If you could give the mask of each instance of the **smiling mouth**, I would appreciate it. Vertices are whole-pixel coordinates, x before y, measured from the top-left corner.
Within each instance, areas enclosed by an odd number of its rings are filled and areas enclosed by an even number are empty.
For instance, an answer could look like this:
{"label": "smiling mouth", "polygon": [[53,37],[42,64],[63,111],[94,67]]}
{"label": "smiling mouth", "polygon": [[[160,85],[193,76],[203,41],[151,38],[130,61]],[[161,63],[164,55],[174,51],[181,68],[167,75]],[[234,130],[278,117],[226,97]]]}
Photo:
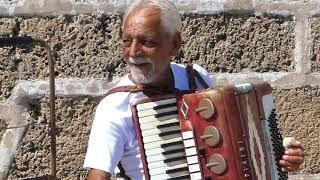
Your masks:
{"label": "smiling mouth", "polygon": [[137,64],[133,63],[130,63],[132,66],[141,67],[145,66],[151,64],[149,63],[141,63]]}

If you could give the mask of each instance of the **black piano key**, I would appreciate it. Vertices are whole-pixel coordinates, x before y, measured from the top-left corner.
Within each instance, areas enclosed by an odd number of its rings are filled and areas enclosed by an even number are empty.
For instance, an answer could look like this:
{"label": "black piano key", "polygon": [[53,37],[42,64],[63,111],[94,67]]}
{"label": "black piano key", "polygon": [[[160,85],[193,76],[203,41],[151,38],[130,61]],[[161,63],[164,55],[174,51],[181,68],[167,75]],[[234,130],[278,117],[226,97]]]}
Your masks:
{"label": "black piano key", "polygon": [[176,149],[163,152],[161,153],[164,155],[173,154],[181,152],[185,152],[185,149],[183,148],[179,148],[181,149]]}
{"label": "black piano key", "polygon": [[155,118],[159,118],[164,116],[175,115],[173,114],[178,114],[178,112],[176,109],[175,111],[163,112],[164,113],[155,114],[154,116]]}
{"label": "black piano key", "polygon": [[166,174],[169,174],[183,171],[188,171],[188,167],[182,167],[180,168],[173,169],[167,170],[166,169]]}
{"label": "black piano key", "polygon": [[178,157],[166,159],[165,158],[164,163],[167,163],[177,161],[186,159],[186,156],[180,156],[182,157]]}
{"label": "black piano key", "polygon": [[166,108],[178,106],[177,105],[176,103],[169,103],[171,104],[167,104],[159,105],[152,108],[155,110],[157,110]]}
{"label": "black piano key", "polygon": [[159,129],[168,127],[180,125],[180,122],[173,122],[175,123],[171,123],[159,125],[156,127]]}
{"label": "black piano key", "polygon": [[176,134],[181,133],[181,130],[176,130],[172,131],[164,132],[159,133],[159,137],[168,136],[168,135],[172,135]]}
{"label": "black piano key", "polygon": [[173,142],[162,144],[161,143],[161,148],[169,147],[175,145],[183,144],[183,142],[181,141],[176,141],[178,142]]}
{"label": "black piano key", "polygon": [[166,179],[168,180],[179,180],[190,179],[190,175],[184,175],[175,177],[171,178]]}

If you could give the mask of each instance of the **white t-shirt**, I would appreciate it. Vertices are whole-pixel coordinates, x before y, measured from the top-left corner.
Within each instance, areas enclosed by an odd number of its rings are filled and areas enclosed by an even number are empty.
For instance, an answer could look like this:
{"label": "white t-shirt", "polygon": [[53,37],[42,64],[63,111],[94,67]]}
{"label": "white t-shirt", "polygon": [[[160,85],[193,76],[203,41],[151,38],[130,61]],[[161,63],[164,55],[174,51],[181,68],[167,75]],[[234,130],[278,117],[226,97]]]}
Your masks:
{"label": "white t-shirt", "polygon": [[[88,144],[87,154],[84,163],[84,168],[92,168],[102,170],[111,174],[112,173],[120,160],[125,171],[126,175],[135,180],[140,180],[144,179],[143,169],[139,151],[139,147],[132,117],[132,113],[130,107],[131,104],[146,96],[141,92],[137,93],[117,92],[106,97],[101,101],[97,107],[95,117],[93,122]],[[184,66],[179,64],[171,63],[171,67],[175,81],[175,88],[181,90],[189,90],[188,80]],[[194,69],[198,71],[205,81],[211,87],[213,84],[208,74],[204,69],[197,65],[193,65]],[[134,84],[128,77],[128,75],[123,77],[117,85],[118,86],[129,86]],[[202,88],[200,83],[196,81],[198,89]]]}

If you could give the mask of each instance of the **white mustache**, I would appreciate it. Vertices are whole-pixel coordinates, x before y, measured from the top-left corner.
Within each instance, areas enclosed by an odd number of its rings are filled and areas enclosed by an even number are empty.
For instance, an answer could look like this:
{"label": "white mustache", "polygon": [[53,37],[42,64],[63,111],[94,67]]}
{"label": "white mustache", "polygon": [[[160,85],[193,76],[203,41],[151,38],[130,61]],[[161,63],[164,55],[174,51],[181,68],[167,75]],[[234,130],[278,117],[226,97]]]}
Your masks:
{"label": "white mustache", "polygon": [[134,58],[136,59],[129,57],[128,61],[130,65],[131,64],[137,64],[137,65],[146,63],[150,63],[150,62],[149,58]]}

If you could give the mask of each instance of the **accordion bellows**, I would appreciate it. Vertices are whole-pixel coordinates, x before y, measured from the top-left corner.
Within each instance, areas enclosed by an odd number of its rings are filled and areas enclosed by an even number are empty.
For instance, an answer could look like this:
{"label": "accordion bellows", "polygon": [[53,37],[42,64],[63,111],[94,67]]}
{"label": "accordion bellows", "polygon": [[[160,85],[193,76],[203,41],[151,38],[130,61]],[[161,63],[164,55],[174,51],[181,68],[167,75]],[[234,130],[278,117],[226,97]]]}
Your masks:
{"label": "accordion bellows", "polygon": [[179,93],[171,95],[148,97],[138,101],[132,107],[133,117],[138,139],[144,169],[145,179],[157,180],[168,179],[177,180],[181,179],[218,180],[284,180],[288,179],[288,174],[282,171],[278,163],[282,156],[284,149],[282,145],[282,138],[278,126],[273,99],[271,94],[272,90],[268,83],[263,82],[252,84],[232,85],[215,88],[187,94]]}

